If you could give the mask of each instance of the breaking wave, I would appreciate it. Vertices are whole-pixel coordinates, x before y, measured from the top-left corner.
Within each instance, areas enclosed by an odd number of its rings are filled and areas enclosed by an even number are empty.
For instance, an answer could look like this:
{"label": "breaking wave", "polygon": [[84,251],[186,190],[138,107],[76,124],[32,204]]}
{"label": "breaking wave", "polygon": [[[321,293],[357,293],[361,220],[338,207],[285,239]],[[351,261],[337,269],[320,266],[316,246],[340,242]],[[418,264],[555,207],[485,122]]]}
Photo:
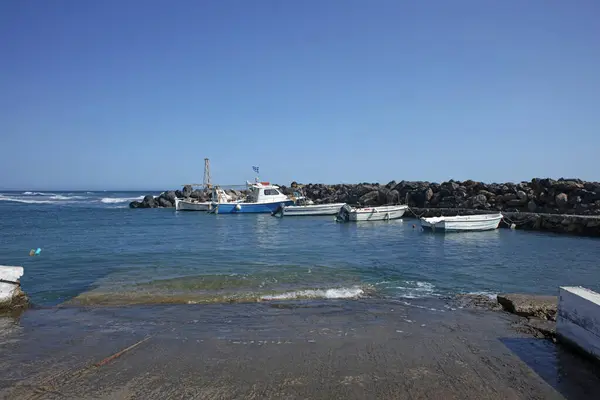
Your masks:
{"label": "breaking wave", "polygon": [[144,196],[140,196],[136,197],[118,198],[102,198],[100,201],[105,204],[115,204],[128,202],[135,201],[143,200]]}
{"label": "breaking wave", "polygon": [[49,199],[54,200],[80,200],[85,199],[88,197],[80,196],[70,196],[56,195],[52,195],[54,196],[50,196]]}
{"label": "breaking wave", "polygon": [[9,197],[1,195],[0,196],[0,201],[4,201],[21,203],[32,204],[56,204],[57,202],[58,201],[48,200],[41,200],[25,199],[14,197]]}
{"label": "breaking wave", "polygon": [[429,282],[413,281],[406,281],[402,283],[402,286],[393,286],[389,287],[397,292],[399,297],[408,298],[412,298],[437,297],[438,295],[435,290],[435,286]]}
{"label": "breaking wave", "polygon": [[57,194],[53,193],[36,192],[27,191],[22,193],[23,195],[32,196],[52,196]]}
{"label": "breaking wave", "polygon": [[486,291],[473,291],[466,294],[469,295],[483,296],[487,297],[492,300],[496,300],[498,293],[494,292]]}
{"label": "breaking wave", "polygon": [[62,204],[71,203],[78,200],[82,200],[87,199],[87,197],[81,196],[68,196],[55,194],[36,192],[25,192],[20,195],[0,195],[0,201],[14,202],[18,203],[31,204]]}
{"label": "breaking wave", "polygon": [[257,290],[245,290],[241,288],[232,288],[228,290],[166,290],[166,288],[156,288],[144,291],[128,285],[118,287],[96,288],[78,295],[66,301],[63,305],[110,306],[115,306],[139,304],[217,304],[248,303],[278,301],[344,299],[353,300],[375,296],[374,290],[368,286],[356,286],[322,289],[301,289],[292,291],[268,292]]}
{"label": "breaking wave", "polygon": [[366,296],[367,294],[363,288],[354,286],[356,287],[344,288],[337,288],[293,291],[275,295],[262,296],[261,299],[266,301],[273,300],[284,300],[307,299],[355,299]]}

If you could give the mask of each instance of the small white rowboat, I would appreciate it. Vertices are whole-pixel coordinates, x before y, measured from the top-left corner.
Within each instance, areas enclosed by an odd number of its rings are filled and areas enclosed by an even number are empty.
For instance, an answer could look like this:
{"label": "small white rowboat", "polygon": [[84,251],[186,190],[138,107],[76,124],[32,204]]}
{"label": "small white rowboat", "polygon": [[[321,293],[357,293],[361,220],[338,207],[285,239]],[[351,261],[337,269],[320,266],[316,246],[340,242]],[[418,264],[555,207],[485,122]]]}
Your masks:
{"label": "small white rowboat", "polygon": [[347,221],[377,221],[398,219],[402,217],[409,206],[403,205],[380,206],[376,207],[354,208],[347,206],[342,207],[342,208],[338,214],[338,220]]}
{"label": "small white rowboat", "polygon": [[311,216],[332,215],[336,215],[345,204],[346,203],[332,203],[330,204],[323,204],[301,205],[294,205],[284,206],[277,209],[273,214],[275,216]]}
{"label": "small white rowboat", "polygon": [[501,213],[496,214],[489,214],[466,216],[436,217],[422,218],[420,219],[422,228],[426,230],[439,231],[478,231],[493,230],[497,229],[503,217]]}

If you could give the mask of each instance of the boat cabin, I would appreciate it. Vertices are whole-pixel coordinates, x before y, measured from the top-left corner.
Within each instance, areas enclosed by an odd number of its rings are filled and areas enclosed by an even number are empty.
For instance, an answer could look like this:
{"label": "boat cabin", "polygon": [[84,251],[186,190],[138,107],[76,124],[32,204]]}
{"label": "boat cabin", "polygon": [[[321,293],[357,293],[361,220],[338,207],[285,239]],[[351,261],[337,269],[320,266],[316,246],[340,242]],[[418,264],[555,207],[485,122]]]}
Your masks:
{"label": "boat cabin", "polygon": [[253,183],[247,182],[248,190],[249,188],[250,193],[248,197],[248,202],[255,203],[271,203],[288,201],[290,200],[288,196],[280,192],[278,186],[272,185],[268,182],[255,182]]}

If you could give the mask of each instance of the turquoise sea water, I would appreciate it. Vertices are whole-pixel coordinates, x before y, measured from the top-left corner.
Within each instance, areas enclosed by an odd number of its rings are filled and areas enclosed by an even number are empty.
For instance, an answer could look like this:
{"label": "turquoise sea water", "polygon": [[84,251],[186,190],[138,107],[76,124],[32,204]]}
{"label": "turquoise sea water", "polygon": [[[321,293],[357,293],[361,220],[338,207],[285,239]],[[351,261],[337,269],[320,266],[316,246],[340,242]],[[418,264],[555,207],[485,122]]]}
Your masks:
{"label": "turquoise sea water", "polygon": [[[459,293],[525,292],[555,294],[559,285],[581,285],[600,290],[600,242],[595,239],[505,230],[471,233],[434,234],[422,232],[414,220],[338,224],[330,217],[288,217],[280,219],[267,215],[210,215],[202,213],[178,213],[171,209],[128,209],[128,202],[146,194],[134,192],[0,192],[0,265],[24,265],[23,288],[37,305],[75,304],[194,303],[266,301],[274,299],[383,297],[391,298],[443,297]],[[29,250],[42,247],[40,256],[30,257]]]}

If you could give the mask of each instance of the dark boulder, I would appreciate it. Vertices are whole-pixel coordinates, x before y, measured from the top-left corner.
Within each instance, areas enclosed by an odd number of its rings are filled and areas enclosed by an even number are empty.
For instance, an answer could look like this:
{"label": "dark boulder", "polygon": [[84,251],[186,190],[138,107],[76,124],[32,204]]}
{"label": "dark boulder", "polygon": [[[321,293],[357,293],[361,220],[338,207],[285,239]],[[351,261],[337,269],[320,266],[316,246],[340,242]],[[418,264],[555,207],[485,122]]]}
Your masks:
{"label": "dark boulder", "polygon": [[588,182],[584,183],[584,188],[588,191],[593,192],[600,193],[600,183],[598,182]]}
{"label": "dark boulder", "polygon": [[529,212],[536,212],[537,209],[537,205],[535,201],[534,200],[530,200],[528,203],[527,207]]}
{"label": "dark boulder", "polygon": [[360,184],[355,187],[353,191],[359,198],[365,195],[365,194],[373,192],[378,190],[378,188],[374,186],[367,184]]}
{"label": "dark boulder", "polygon": [[207,201],[208,197],[208,195],[206,191],[197,189],[191,193],[189,197],[196,199],[200,201]]}
{"label": "dark boulder", "polygon": [[471,207],[477,209],[482,209],[489,208],[489,206],[487,203],[487,198],[484,194],[480,194],[475,196],[470,199]]}
{"label": "dark boulder", "polygon": [[566,206],[568,202],[568,198],[567,194],[563,193],[560,193],[556,195],[555,200],[556,205],[560,208],[562,208]]}
{"label": "dark boulder", "polygon": [[146,195],[142,201],[142,205],[138,208],[153,208],[157,207],[157,205],[152,195]]}
{"label": "dark boulder", "polygon": [[492,192],[484,189],[483,190],[479,190],[477,193],[481,195],[484,195],[487,199],[494,198],[495,198],[496,194]]}
{"label": "dark boulder", "polygon": [[460,185],[453,181],[448,181],[450,182],[445,182],[441,185],[443,189],[449,190],[451,193],[456,191],[459,187]]}
{"label": "dark boulder", "polygon": [[170,207],[174,207],[174,202],[169,201],[167,198],[160,196],[157,200],[156,202],[159,207],[169,208]]}
{"label": "dark boulder", "polygon": [[559,181],[554,185],[553,185],[556,190],[563,192],[568,192],[566,193],[579,189],[583,189],[585,186],[578,180],[565,180],[559,179]]}
{"label": "dark boulder", "polygon": [[434,195],[434,192],[432,188],[430,187],[426,189],[424,193],[425,202],[430,202]]}
{"label": "dark boulder", "polygon": [[360,197],[358,202],[361,204],[366,205],[373,206],[377,205],[379,197],[379,192],[378,190],[374,190]]}
{"label": "dark boulder", "polygon": [[387,191],[386,196],[386,200],[385,204],[397,204],[401,202],[400,194],[396,189]]}
{"label": "dark boulder", "polygon": [[407,201],[409,206],[423,208],[421,207],[425,207],[427,200],[426,201],[427,190],[417,190],[407,193]]}
{"label": "dark boulder", "polygon": [[162,197],[169,201],[170,203],[174,204],[177,197],[175,192],[173,191],[166,191],[168,192],[164,192],[160,197]]}

